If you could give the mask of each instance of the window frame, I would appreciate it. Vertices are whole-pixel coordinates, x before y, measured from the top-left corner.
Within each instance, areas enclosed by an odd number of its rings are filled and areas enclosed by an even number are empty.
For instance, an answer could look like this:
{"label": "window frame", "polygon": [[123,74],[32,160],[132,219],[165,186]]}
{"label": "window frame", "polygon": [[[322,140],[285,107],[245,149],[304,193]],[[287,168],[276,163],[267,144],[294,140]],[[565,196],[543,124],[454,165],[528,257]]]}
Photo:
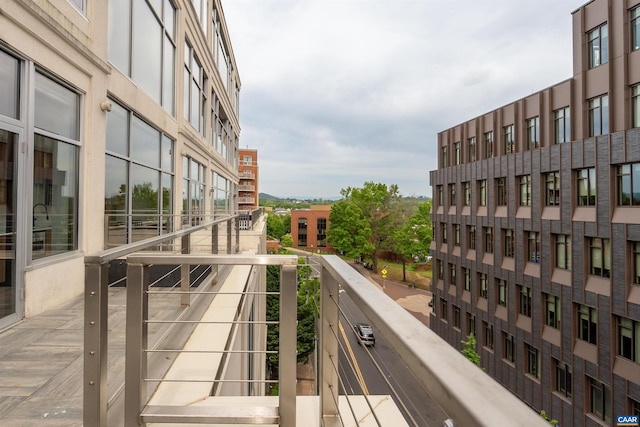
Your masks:
{"label": "window frame", "polygon": [[595,166],[576,170],[576,184],[577,206],[596,206],[597,200],[597,179]]}
{"label": "window frame", "polygon": [[527,134],[527,146],[528,150],[532,150],[540,147],[540,120],[539,116],[535,116],[526,120]]}
{"label": "window frame", "polygon": [[588,107],[588,136],[591,137],[609,134],[610,117],[608,94],[604,94],[599,96],[592,98],[587,101]]}
{"label": "window frame", "polygon": [[514,258],[515,256],[515,233],[514,229],[503,229],[503,257]]}
{"label": "window frame", "polygon": [[[617,165],[616,170],[616,206],[640,206],[640,197],[634,197],[640,190],[640,163],[627,163],[625,164]],[[625,188],[628,188],[628,193],[624,193]],[[634,191],[635,187],[638,191]]]}
{"label": "window frame", "polygon": [[[589,267],[590,275],[606,278],[610,278],[611,272],[611,243],[610,239],[592,237],[588,237],[589,257]],[[601,266],[597,267],[597,261],[598,257],[597,253],[599,249],[601,255],[599,255]]]}
{"label": "window frame", "polygon": [[554,143],[557,144],[566,143],[571,141],[571,121],[570,108],[571,107],[567,106],[554,111]]}
{"label": "window frame", "polygon": [[578,321],[576,334],[576,338],[596,346],[598,342],[597,335],[598,337],[598,328],[597,309],[583,304],[577,304],[577,321]]}
{"label": "window frame", "polygon": [[525,347],[525,373],[539,380],[540,379],[541,367],[540,353],[538,349],[528,343],[524,343]]}
{"label": "window frame", "polygon": [[528,317],[531,317],[532,313],[532,288],[527,286],[522,285],[518,285],[518,293],[519,297],[518,302],[518,314]]}
{"label": "window frame", "polygon": [[547,293],[543,293],[545,304],[545,316],[544,321],[546,326],[549,326],[555,329],[560,329],[561,321],[561,301],[560,297],[552,294]]}
{"label": "window frame", "polygon": [[609,50],[608,41],[608,23],[604,23],[588,31],[586,36],[588,53],[587,57],[588,63],[588,68],[591,69],[608,63]]}
{"label": "window frame", "polygon": [[544,174],[545,190],[545,206],[560,206],[561,194],[560,171],[552,171]]}
{"label": "window frame", "polygon": [[478,184],[479,188],[479,195],[478,200],[479,206],[487,206],[487,180],[485,179],[481,179],[483,180],[479,180]]}
{"label": "window frame", "polygon": [[496,206],[507,206],[508,202],[508,186],[507,177],[499,177],[495,179],[496,181]]}
{"label": "window frame", "polygon": [[493,227],[483,227],[484,254],[485,253],[493,254],[494,252],[493,229]]}
{"label": "window frame", "polygon": [[467,142],[468,142],[467,146],[468,154],[468,161],[471,162],[475,162],[477,157],[476,154],[476,140],[475,136],[473,137],[468,138]]}
{"label": "window frame", "polygon": [[[607,422],[611,421],[611,392],[609,387],[603,383],[587,375],[588,380],[588,387],[589,413],[599,419]],[[601,396],[597,396],[598,393]]]}
{"label": "window frame", "polygon": [[474,225],[467,225],[467,242],[468,250],[476,250],[476,226]]}
{"label": "window frame", "polygon": [[504,145],[504,154],[511,154],[516,152],[515,141],[515,128],[514,123],[503,127]]}
{"label": "window frame", "polygon": [[508,283],[505,279],[495,278],[497,291],[496,294],[496,304],[499,306],[507,307],[509,298],[508,297]]}
{"label": "window frame", "polygon": [[560,394],[563,398],[570,399],[572,398],[572,369],[571,365],[569,365],[559,360],[552,358],[553,362],[554,373],[553,382],[553,392]]}
{"label": "window frame", "polygon": [[510,364],[514,364],[516,359],[516,352],[515,341],[514,336],[504,331],[502,331],[503,350],[502,355],[502,359]]}
{"label": "window frame", "polygon": [[484,133],[483,137],[484,151],[484,159],[488,159],[494,157],[493,139],[493,131],[489,131]]}
{"label": "window frame", "polygon": [[532,206],[532,183],[531,174],[523,175],[518,176],[519,190],[520,188],[519,197],[519,206]]}
{"label": "window frame", "polygon": [[[562,234],[554,234],[555,252],[555,260],[554,267],[556,268],[568,270],[570,271],[572,268],[572,251],[571,236]],[[564,257],[564,263],[562,263],[562,257]]]}
{"label": "window frame", "polygon": [[488,297],[488,276],[486,273],[480,272],[478,274],[478,297],[483,299],[487,299]]}

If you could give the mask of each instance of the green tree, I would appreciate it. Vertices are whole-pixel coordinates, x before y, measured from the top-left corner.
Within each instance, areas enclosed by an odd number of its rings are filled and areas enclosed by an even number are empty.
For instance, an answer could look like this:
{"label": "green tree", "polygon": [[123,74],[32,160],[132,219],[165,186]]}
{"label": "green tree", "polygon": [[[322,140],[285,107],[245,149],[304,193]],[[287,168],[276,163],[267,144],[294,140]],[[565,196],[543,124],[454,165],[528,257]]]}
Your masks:
{"label": "green tree", "polygon": [[284,223],[282,217],[273,213],[268,213],[267,218],[267,235],[276,239],[279,240],[284,236],[286,232]]}
{"label": "green tree", "polygon": [[396,252],[402,256],[403,260],[403,280],[406,280],[404,259],[408,257],[416,256],[420,258],[428,254],[432,238],[432,226],[430,217],[430,213],[432,204],[431,201],[418,203],[417,208],[402,227],[395,232],[394,239]]}
{"label": "green tree", "polygon": [[285,235],[281,238],[280,243],[283,247],[292,247],[293,245],[293,240],[290,234],[286,234],[288,235]]}
{"label": "green tree", "polygon": [[461,342],[465,347],[461,351],[466,358],[476,365],[480,367],[480,355],[476,351],[476,341],[475,337],[472,332],[468,337],[467,341],[462,340]]}
{"label": "green tree", "polygon": [[396,184],[389,187],[385,184],[365,182],[363,188],[353,188],[349,187],[341,190],[342,199],[333,205],[329,218],[331,225],[328,231],[328,242],[346,255],[354,257],[364,255],[372,259],[374,272],[377,272],[379,252],[393,235],[391,214],[394,206],[401,198]]}

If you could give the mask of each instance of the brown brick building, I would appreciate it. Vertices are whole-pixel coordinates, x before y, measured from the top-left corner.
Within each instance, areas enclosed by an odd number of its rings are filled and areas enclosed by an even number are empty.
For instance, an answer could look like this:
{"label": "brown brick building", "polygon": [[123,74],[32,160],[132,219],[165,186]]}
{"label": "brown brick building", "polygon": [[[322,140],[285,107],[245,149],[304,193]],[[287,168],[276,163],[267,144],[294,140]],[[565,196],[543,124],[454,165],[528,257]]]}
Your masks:
{"label": "brown brick building", "polygon": [[326,239],[329,226],[329,216],[331,209],[331,205],[315,205],[307,209],[291,210],[291,234],[294,247],[308,249],[321,252],[333,252],[333,247],[327,243]]}
{"label": "brown brick building", "polygon": [[460,341],[474,332],[483,369],[537,410],[544,410],[562,426],[615,425],[616,416],[640,414],[640,0],[592,0],[573,12],[573,77],[553,86],[438,133],[438,169],[429,175],[434,197],[433,221],[434,303],[430,327],[452,345],[460,348]]}

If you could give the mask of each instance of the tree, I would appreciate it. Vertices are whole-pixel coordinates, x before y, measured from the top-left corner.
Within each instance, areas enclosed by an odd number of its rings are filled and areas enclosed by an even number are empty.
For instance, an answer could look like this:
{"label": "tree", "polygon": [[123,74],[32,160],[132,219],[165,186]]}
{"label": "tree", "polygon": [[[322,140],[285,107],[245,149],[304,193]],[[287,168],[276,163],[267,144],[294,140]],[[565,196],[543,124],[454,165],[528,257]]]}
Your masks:
{"label": "tree", "polygon": [[401,255],[403,260],[403,280],[406,280],[405,271],[405,258],[416,256],[420,258],[428,254],[432,238],[432,228],[430,216],[430,212],[432,204],[431,201],[418,203],[417,209],[408,219],[402,228],[396,231],[394,236],[395,252]]}
{"label": "tree", "polygon": [[329,218],[331,225],[328,231],[328,242],[348,256],[357,257],[362,255],[371,257],[373,264],[373,271],[377,272],[378,255],[388,239],[393,235],[391,216],[393,205],[401,199],[396,184],[389,187],[385,184],[365,182],[363,188],[353,188],[349,187],[340,191],[343,199],[333,205]]}
{"label": "tree", "polygon": [[462,340],[461,343],[465,345],[465,348],[461,351],[465,357],[477,366],[480,366],[480,356],[475,349],[476,345],[476,341],[475,337],[472,332],[468,337],[467,341]]}
{"label": "tree", "polygon": [[280,242],[283,247],[289,247],[293,246],[293,240],[290,234],[287,234],[282,237]]}
{"label": "tree", "polygon": [[279,240],[285,235],[286,231],[284,222],[282,217],[273,213],[269,213],[267,216],[267,235],[276,239]]}

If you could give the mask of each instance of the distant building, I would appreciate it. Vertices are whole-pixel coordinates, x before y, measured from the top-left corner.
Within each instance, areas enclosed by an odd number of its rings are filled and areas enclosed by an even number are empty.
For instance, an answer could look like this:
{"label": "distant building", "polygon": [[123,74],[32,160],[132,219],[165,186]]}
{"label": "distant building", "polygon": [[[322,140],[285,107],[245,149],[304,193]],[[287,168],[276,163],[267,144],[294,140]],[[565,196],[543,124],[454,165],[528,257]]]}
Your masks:
{"label": "distant building", "polygon": [[327,243],[326,239],[329,226],[329,216],[331,209],[331,205],[313,205],[308,209],[299,209],[291,210],[291,234],[293,241],[293,247],[314,250],[321,252],[333,252],[333,247]]}
{"label": "distant building", "polygon": [[242,225],[248,223],[251,212],[257,209],[259,205],[259,191],[258,180],[259,174],[257,149],[245,149],[239,148],[239,161],[238,170],[239,174],[238,197],[238,207],[241,218],[240,223],[242,228],[246,228]]}
{"label": "distant building", "polygon": [[[561,426],[614,425],[615,416],[640,414],[640,0],[592,0],[573,12],[573,77],[541,91],[438,133],[438,169],[429,173],[434,196],[432,253],[434,257],[433,304],[430,327],[456,348],[471,332],[477,336],[482,368],[536,410],[543,410]],[[514,40],[514,49],[524,49]]]}

